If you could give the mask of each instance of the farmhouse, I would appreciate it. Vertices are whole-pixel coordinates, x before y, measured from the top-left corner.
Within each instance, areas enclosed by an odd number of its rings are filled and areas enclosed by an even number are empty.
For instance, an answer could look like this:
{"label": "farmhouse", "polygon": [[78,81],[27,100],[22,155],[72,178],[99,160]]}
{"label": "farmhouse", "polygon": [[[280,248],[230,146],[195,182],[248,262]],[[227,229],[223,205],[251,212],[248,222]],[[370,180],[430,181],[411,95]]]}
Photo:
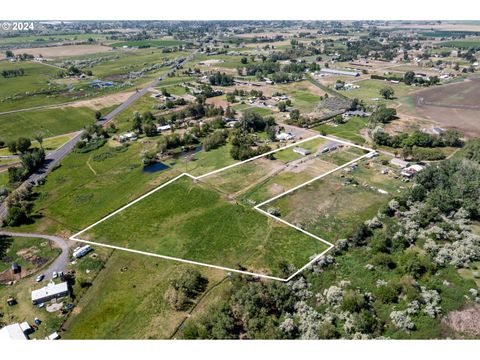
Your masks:
{"label": "farmhouse", "polygon": [[322,68],[320,71],[321,73],[337,75],[349,76],[353,76],[356,77],[360,76],[360,73],[358,72],[345,71],[341,70],[326,68]]}
{"label": "farmhouse", "polygon": [[58,284],[51,282],[48,285],[40,289],[34,290],[31,292],[32,302],[34,305],[48,301],[55,298],[59,298],[68,295],[69,291],[67,282],[63,282]]}
{"label": "farmhouse", "polygon": [[276,139],[280,141],[284,141],[293,140],[295,136],[292,133],[288,132],[281,132],[283,133],[276,134]]}
{"label": "farmhouse", "polygon": [[28,340],[28,338],[27,334],[30,333],[31,329],[27,322],[21,323],[23,324],[16,323],[8,325],[0,329],[0,343],[1,341],[10,340]]}
{"label": "farmhouse", "polygon": [[304,156],[311,154],[312,153],[308,150],[304,148],[300,147],[294,147],[293,150],[294,152]]}
{"label": "farmhouse", "polygon": [[401,173],[401,175],[407,178],[410,178],[418,172],[422,171],[424,168],[423,166],[416,164],[418,165],[412,165],[404,169]]}

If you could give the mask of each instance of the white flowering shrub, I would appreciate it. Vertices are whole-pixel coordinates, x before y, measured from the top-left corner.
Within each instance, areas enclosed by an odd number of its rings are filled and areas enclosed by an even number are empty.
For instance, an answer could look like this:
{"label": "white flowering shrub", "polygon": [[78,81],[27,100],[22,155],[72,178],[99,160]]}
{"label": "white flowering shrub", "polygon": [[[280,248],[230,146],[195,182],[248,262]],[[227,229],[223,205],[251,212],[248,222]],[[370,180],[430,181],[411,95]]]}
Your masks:
{"label": "white flowering shrub", "polygon": [[342,302],[343,298],[343,292],[342,288],[334,285],[333,285],[326,289],[324,291],[323,296],[324,296],[327,303],[334,306],[337,306]]}
{"label": "white flowering shrub", "polygon": [[392,322],[392,323],[396,328],[404,330],[413,330],[415,327],[415,325],[408,314],[407,315],[405,311],[392,311],[390,314],[390,318]]}
{"label": "white flowering shrub", "polygon": [[371,219],[366,221],[365,220],[365,225],[372,229],[380,228],[384,225],[383,224],[376,216]]}

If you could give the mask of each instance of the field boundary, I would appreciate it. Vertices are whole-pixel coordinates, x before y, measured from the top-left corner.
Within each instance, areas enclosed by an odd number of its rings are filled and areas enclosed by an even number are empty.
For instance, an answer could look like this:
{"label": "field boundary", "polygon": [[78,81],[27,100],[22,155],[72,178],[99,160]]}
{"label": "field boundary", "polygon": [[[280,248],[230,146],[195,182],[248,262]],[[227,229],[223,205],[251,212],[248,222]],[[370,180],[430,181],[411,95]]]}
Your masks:
{"label": "field boundary", "polygon": [[[224,167],[198,176],[194,176],[186,172],[179,175],[156,187],[102,218],[101,219],[69,237],[70,240],[93,245],[144,255],[196,265],[262,278],[284,282],[288,282],[307,268],[317,261],[334,247],[332,243],[315,235],[261,209],[262,206],[301,188],[309,184],[355,163],[367,157],[376,151],[369,148],[346,141],[318,134],[308,138],[279,148],[251,158]],[[182,178],[187,177],[195,181],[241,165],[255,160],[318,138],[322,138],[331,141],[358,148],[369,152],[354,159],[327,172],[305,182],[267,200],[253,207],[258,212],[272,219],[290,227],[316,240],[328,245],[327,249],[320,253],[315,255],[312,259],[299,269],[287,277],[283,278],[242,270],[180,258],[148,252],[107,244],[86,240],[78,237],[82,234],[126,209],[147,197]]]}

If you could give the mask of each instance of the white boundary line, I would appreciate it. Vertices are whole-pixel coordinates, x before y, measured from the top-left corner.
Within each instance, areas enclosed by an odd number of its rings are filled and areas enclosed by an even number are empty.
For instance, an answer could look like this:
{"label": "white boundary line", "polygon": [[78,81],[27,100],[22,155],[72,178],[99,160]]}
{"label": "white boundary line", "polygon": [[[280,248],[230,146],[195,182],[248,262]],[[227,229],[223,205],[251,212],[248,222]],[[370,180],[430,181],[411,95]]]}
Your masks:
{"label": "white boundary line", "polygon": [[[318,134],[308,138],[248,159],[243,161],[238,162],[202,175],[194,176],[185,172],[162,184],[116,210],[68,238],[75,241],[134,253],[144,255],[196,265],[263,278],[285,282],[289,281],[314,263],[332,249],[335,245],[323,239],[263,210],[260,207],[303,187],[350,165],[357,162],[371,154],[374,150],[342,140]],[[284,192],[255,206],[254,209],[262,214],[297,230],[315,239],[328,245],[328,248],[316,256],[306,264],[291,275],[286,278],[282,278],[210,264],[148,252],[85,240],[77,237],[87,231],[147,197],[181,178],[186,176],[194,180],[198,180],[203,178],[269,155],[318,138],[322,138],[350,146],[359,148],[368,152],[368,153],[325,173]]]}

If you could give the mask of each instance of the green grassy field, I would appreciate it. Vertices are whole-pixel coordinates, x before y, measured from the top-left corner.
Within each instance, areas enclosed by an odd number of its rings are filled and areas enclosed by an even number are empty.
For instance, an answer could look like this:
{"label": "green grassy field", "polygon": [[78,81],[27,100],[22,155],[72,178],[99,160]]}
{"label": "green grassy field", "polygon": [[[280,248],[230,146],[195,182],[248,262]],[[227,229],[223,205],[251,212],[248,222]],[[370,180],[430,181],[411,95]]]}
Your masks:
{"label": "green grassy field", "polygon": [[327,248],[324,244],[289,227],[271,220],[251,208],[229,202],[215,191],[203,185],[194,184],[190,178],[181,178],[84,233],[82,237],[99,242],[133,249],[234,268],[240,264],[250,270],[279,276],[279,265],[283,262],[288,262],[298,268],[305,264],[310,256],[321,252]]}
{"label": "green grassy field", "polygon": [[[79,302],[78,307],[82,310],[73,313],[65,324],[66,332],[61,336],[67,339],[151,339],[168,338],[172,335],[175,328],[188,314],[184,311],[176,311],[171,309],[164,297],[169,285],[169,281],[176,272],[192,267],[185,264],[114,250],[105,267]],[[214,286],[225,276],[225,272],[203,267],[193,267],[209,280],[207,291]],[[218,295],[216,291],[203,299],[203,303],[213,303]],[[203,308],[202,304],[198,304],[197,308],[192,316],[204,313],[209,310]],[[121,271],[126,265],[127,271]],[[225,287],[217,289],[223,291]]]}
{"label": "green grassy field", "polygon": [[0,115],[0,136],[5,141],[14,140],[21,136],[32,138],[35,134],[40,133],[45,137],[52,137],[58,135],[80,130],[86,125],[94,123],[94,111],[85,107],[68,107],[64,108],[57,108],[27,111],[3,115]]}
{"label": "green grassy field", "polygon": [[[54,150],[58,148],[67,142],[71,137],[67,135],[62,135],[58,136],[44,139],[42,145],[45,150],[48,151]],[[0,149],[0,156],[5,156],[12,155],[12,153],[6,147]],[[35,140],[32,141],[32,147],[40,147],[40,144]]]}
{"label": "green grassy field", "polygon": [[298,109],[302,112],[306,112],[313,111],[317,106],[320,101],[320,96],[312,92],[310,83],[307,81],[302,81],[284,85],[276,85],[280,92],[284,92],[292,101],[292,106]]}
{"label": "green grassy field", "polygon": [[8,171],[4,171],[0,172],[0,189],[3,186],[7,186],[9,182],[9,180]]}
{"label": "green grassy field", "polygon": [[480,39],[468,39],[464,40],[458,40],[446,41],[439,44],[443,47],[458,48],[463,49],[476,48],[480,47]]}
{"label": "green grassy field", "polygon": [[[388,86],[393,88],[394,92],[394,97],[397,98],[407,95],[419,89],[415,88],[416,87],[406,85],[402,83],[394,84],[380,80],[374,80],[371,79],[367,80],[362,80],[355,83],[355,84],[360,86],[360,88],[340,92],[344,95],[352,99],[357,98],[364,101],[368,103],[384,103],[388,105],[394,103],[395,99],[391,100],[387,100],[383,99],[379,92],[383,88]],[[381,99],[378,101],[374,101],[371,99]]]}
{"label": "green grassy field", "polygon": [[361,129],[366,128],[367,120],[357,117],[351,117],[347,123],[335,126],[328,124],[322,124],[316,127],[315,126],[315,130],[326,133],[328,135],[332,135],[337,136],[343,139],[351,141],[358,144],[364,144],[365,140],[359,133]]}

